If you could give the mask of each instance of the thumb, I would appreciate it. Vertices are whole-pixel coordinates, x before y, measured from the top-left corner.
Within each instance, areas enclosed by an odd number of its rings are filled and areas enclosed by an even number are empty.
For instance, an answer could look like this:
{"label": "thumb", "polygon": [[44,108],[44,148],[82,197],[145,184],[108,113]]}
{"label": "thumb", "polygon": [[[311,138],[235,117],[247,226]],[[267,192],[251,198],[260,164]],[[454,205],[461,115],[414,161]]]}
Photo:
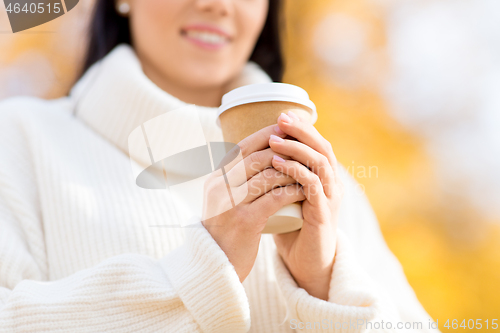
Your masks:
{"label": "thumb", "polygon": [[289,254],[290,251],[292,246],[296,240],[300,232],[300,230],[296,230],[296,231],[280,234],[273,234],[273,236],[277,249],[278,252],[282,258],[288,258]]}

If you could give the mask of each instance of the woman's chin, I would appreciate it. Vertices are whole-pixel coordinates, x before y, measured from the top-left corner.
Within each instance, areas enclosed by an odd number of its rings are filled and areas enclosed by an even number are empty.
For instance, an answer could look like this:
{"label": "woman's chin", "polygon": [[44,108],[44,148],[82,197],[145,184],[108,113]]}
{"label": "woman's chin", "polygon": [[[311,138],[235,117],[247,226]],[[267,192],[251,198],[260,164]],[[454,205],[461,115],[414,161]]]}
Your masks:
{"label": "woman's chin", "polygon": [[227,74],[223,68],[210,69],[212,68],[202,68],[204,69],[195,70],[186,72],[186,79],[190,82],[192,86],[205,87],[216,87],[224,85],[233,75]]}

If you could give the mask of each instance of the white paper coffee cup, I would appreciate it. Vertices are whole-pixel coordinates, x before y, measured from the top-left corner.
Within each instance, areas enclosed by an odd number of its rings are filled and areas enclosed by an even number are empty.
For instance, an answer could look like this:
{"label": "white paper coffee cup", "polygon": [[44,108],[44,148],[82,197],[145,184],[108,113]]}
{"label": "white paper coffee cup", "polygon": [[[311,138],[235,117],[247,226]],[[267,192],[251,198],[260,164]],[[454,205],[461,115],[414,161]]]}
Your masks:
{"label": "white paper coffee cup", "polygon": [[[309,98],[308,92],[299,87],[291,84],[271,82],[247,85],[234,89],[224,95],[218,112],[217,125],[221,127],[225,141],[237,144],[246,137],[265,127],[276,123],[280,114],[291,110],[301,118],[314,124],[318,117],[315,105]],[[297,230],[302,227],[303,219],[300,201],[283,207],[269,218],[262,233],[284,233]]]}

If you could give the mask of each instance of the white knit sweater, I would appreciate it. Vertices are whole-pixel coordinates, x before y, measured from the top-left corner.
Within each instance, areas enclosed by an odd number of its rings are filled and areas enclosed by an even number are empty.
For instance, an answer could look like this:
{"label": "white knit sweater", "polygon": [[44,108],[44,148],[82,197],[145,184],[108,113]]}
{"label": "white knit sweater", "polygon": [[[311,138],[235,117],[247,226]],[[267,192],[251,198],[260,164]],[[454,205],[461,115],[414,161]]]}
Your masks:
{"label": "white knit sweater", "polygon": [[[361,332],[364,327],[360,324],[371,320],[375,329],[390,320],[394,331],[399,322],[422,322],[422,331],[429,331],[429,317],[420,305],[397,260],[387,247],[367,198],[356,190],[356,182],[344,171],[342,177],[347,189],[340,213],[338,244],[330,288],[328,302],[313,297],[297,286],[278,255],[271,235],[262,235],[258,257],[250,274],[242,284],[224,253],[199,222],[195,227],[161,227],[177,223],[179,207],[174,207],[174,199],[168,190],[148,190],[135,186],[127,153],[127,139],[130,132],[149,119],[187,104],[157,88],[143,73],[139,62],[130,46],[121,45],[89,70],[67,97],[49,101],[30,97],[11,98],[0,102],[0,332],[291,332],[294,327],[317,327],[306,332]],[[215,125],[216,108],[197,107],[207,141],[223,141],[220,129]],[[249,62],[240,76],[228,89],[254,82],[271,81],[256,64]]]}

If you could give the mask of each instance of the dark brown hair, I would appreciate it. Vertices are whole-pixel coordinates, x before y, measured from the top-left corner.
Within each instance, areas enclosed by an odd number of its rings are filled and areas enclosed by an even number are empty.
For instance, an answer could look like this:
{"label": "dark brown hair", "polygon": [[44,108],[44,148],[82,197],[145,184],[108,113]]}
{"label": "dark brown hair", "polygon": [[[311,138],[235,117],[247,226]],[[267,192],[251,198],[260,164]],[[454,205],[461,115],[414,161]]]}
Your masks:
{"label": "dark brown hair", "polygon": [[[131,38],[128,18],[122,17],[116,12],[114,0],[96,0],[93,14],[89,28],[88,44],[80,77],[92,65],[104,57],[116,46],[121,43],[131,44]],[[284,69],[281,45],[280,33],[283,22],[280,16],[281,8],[281,0],[269,0],[269,8],[267,18],[265,24],[252,53],[250,59],[258,64],[271,78],[275,82],[281,82]]]}

